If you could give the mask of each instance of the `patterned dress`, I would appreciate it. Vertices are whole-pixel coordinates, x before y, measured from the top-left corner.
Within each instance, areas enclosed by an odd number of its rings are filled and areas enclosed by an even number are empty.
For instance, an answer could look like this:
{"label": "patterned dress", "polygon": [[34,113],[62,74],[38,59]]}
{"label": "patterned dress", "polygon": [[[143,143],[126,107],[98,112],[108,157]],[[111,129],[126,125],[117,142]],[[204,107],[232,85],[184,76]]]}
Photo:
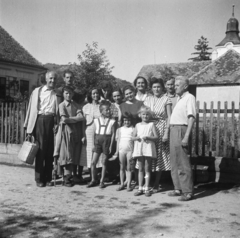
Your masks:
{"label": "patterned dress", "polygon": [[165,130],[167,122],[167,115],[166,106],[172,104],[170,99],[165,95],[163,95],[159,97],[152,96],[148,96],[144,102],[146,106],[150,107],[153,112],[153,116],[158,136],[158,140],[156,141],[157,159],[152,161],[152,170],[153,172],[158,171],[163,171],[170,170],[170,158],[169,141],[164,143],[162,140]]}
{"label": "patterned dress", "polygon": [[[83,146],[81,152],[80,164],[81,166],[85,166],[89,168],[91,167],[92,156],[93,152],[92,150],[94,147],[94,142],[93,138],[94,132],[94,119],[100,117],[99,104],[96,105],[89,103],[83,107],[83,114],[86,120],[86,128],[85,132],[86,136],[86,145]],[[101,162],[101,157],[100,157],[97,167],[102,167]]]}

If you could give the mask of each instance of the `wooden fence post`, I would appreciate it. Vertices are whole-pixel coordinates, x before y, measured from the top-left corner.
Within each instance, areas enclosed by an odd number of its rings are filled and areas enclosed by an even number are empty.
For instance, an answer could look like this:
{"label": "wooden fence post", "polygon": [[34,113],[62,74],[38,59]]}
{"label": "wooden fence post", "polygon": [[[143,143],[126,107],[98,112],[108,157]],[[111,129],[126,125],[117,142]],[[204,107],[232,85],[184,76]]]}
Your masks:
{"label": "wooden fence post", "polygon": [[220,145],[220,113],[221,103],[222,102],[218,101],[217,106],[217,123],[216,138],[216,156],[219,156],[220,154],[220,149],[219,151]]}
{"label": "wooden fence post", "polygon": [[22,103],[20,105],[20,143],[22,144],[24,140],[24,135],[25,137],[24,132],[24,128],[23,128],[25,116],[25,105],[26,104]]}
{"label": "wooden fence post", "polygon": [[3,134],[4,130],[4,105],[2,101],[1,106],[1,141],[0,142],[3,143],[4,143],[4,132]]}
{"label": "wooden fence post", "polygon": [[209,156],[212,156],[213,146],[213,116],[214,118],[213,111],[213,101],[211,101],[210,114],[210,123],[209,138]]}
{"label": "wooden fence post", "polygon": [[223,151],[223,156],[226,157],[227,155],[227,128],[228,124],[227,117],[227,102],[225,102],[224,105],[224,137],[223,142],[224,140]]}
{"label": "wooden fence post", "polygon": [[204,102],[203,115],[203,122],[202,137],[202,156],[205,156],[205,149],[206,137],[206,133],[205,135],[206,131],[206,109],[207,111],[206,106],[207,108],[206,102]]}
{"label": "wooden fence post", "polygon": [[196,124],[196,128],[195,132],[196,130],[195,141],[195,153],[198,157],[199,153],[199,113],[200,103],[201,102],[197,101],[196,108],[196,122],[195,126]]}

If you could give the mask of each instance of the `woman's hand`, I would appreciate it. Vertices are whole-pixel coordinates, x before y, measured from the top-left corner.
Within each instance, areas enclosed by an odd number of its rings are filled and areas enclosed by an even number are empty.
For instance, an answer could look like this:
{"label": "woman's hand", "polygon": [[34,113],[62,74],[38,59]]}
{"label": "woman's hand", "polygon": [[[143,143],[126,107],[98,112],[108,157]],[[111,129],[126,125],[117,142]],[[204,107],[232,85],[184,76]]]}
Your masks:
{"label": "woman's hand", "polygon": [[139,137],[132,137],[133,142],[134,141],[138,141],[141,142],[141,138]]}
{"label": "woman's hand", "polygon": [[168,134],[165,133],[162,139],[163,142],[167,142],[169,138],[168,139]]}
{"label": "woman's hand", "polygon": [[83,137],[82,140],[82,144],[85,145],[86,141],[86,137]]}

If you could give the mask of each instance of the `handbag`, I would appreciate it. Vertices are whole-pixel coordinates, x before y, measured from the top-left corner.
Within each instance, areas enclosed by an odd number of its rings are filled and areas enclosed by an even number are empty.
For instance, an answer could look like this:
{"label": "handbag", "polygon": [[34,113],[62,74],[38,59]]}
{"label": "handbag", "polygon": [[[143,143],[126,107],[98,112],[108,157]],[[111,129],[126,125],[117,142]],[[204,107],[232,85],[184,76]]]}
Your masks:
{"label": "handbag", "polygon": [[34,160],[38,151],[39,147],[39,145],[37,141],[36,142],[34,136],[32,136],[28,135],[23,143],[23,144],[18,154],[18,158],[22,161],[28,164],[32,165],[34,162]]}

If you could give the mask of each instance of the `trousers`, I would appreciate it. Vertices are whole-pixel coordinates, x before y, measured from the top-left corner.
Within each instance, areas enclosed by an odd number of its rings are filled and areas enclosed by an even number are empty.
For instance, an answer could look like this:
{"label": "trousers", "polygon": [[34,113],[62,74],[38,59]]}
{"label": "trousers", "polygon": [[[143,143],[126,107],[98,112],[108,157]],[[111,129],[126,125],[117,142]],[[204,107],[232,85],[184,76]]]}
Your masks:
{"label": "trousers", "polygon": [[170,127],[170,155],[171,171],[171,175],[175,190],[180,190],[184,193],[193,193],[193,178],[191,164],[190,162],[189,149],[185,147],[182,147],[181,143],[183,139],[187,129],[187,126],[177,125],[175,125]]}
{"label": "trousers", "polygon": [[44,183],[49,182],[51,182],[52,178],[53,163],[54,141],[54,134],[53,130],[54,126],[54,117],[51,115],[38,115],[35,127],[35,137],[39,144],[39,148],[38,152],[36,156],[35,165],[35,181],[39,183],[40,182]]}

